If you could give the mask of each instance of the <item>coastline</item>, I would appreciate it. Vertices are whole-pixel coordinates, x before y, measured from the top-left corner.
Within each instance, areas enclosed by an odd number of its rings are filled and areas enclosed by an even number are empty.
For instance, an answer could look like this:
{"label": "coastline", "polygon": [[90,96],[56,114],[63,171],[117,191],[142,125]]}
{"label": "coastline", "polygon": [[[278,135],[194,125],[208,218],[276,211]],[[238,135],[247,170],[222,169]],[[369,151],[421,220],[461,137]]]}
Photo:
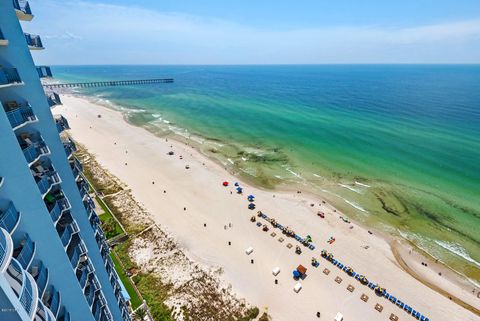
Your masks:
{"label": "coastline", "polygon": [[[167,138],[182,144],[185,144],[193,148],[205,157],[214,162],[230,174],[253,186],[266,192],[279,191],[289,193],[295,193],[299,190],[313,199],[323,199],[334,208],[345,216],[351,214],[356,210],[365,213],[365,210],[355,203],[333,192],[314,186],[310,183],[295,181],[284,181],[271,187],[268,187],[261,184],[249,173],[240,171],[231,166],[228,158],[224,162],[219,158],[213,155],[209,155],[202,147],[203,142],[213,139],[191,134],[185,129],[175,126],[172,128],[169,121],[164,120],[162,121],[169,125],[166,132],[164,127],[161,133],[158,132],[159,128],[151,125],[146,126],[133,123],[130,118],[131,114],[141,113],[146,111],[144,110],[130,109],[127,107],[114,104],[110,100],[83,94],[76,92],[72,93],[68,89],[64,94],[70,95],[86,100],[92,104],[116,111],[121,113],[125,122],[137,127],[145,129],[156,136],[161,139]],[[424,258],[439,263],[445,267],[441,273],[449,272],[453,273],[452,280],[461,286],[476,288],[480,288],[480,279],[474,280],[450,266],[440,258],[436,257],[425,248],[411,239],[408,232],[401,231],[398,227],[388,226],[383,222],[377,221],[375,226],[371,226],[372,221],[364,221],[360,215],[353,215],[353,218],[349,216],[356,224],[360,225],[365,229],[374,229],[385,241],[390,243],[399,241],[407,247],[412,247],[419,251]],[[463,257],[461,254],[447,250],[452,254],[459,256],[473,264],[479,264],[468,257]],[[354,184],[364,188],[372,187],[362,182],[355,181]],[[355,190],[353,187],[340,183],[333,183],[349,190]],[[305,179],[299,174],[287,169],[292,175]],[[313,174],[316,176],[323,179],[323,177]]]}
{"label": "coastline", "polygon": [[[416,286],[417,282],[410,274],[399,272],[403,270],[399,266],[405,269],[401,263],[406,261],[406,266],[415,271],[419,270],[420,263],[417,258],[413,259],[403,255],[397,256],[398,252],[391,250],[387,236],[378,237],[381,233],[375,231],[373,236],[366,233],[366,229],[357,223],[350,224],[355,228],[349,231],[338,218],[338,212],[337,214],[331,206],[325,206],[321,207],[320,201],[314,196],[304,193],[295,195],[291,190],[281,191],[270,191],[251,186],[242,183],[245,188],[252,191],[256,194],[261,194],[263,199],[275,195],[275,200],[271,202],[265,202],[264,206],[272,210],[268,209],[267,213],[276,211],[280,212],[282,208],[275,204],[270,204],[278,200],[283,202],[286,207],[292,209],[301,208],[302,213],[302,217],[298,219],[292,218],[284,214],[282,219],[290,220],[292,225],[307,232],[308,220],[316,220],[314,227],[318,227],[326,235],[330,234],[341,235],[339,239],[334,245],[329,247],[335,254],[337,251],[337,244],[339,249],[339,257],[344,256],[354,261],[355,265],[361,266],[365,272],[369,272],[370,262],[363,260],[359,260],[357,255],[350,253],[348,244],[339,244],[347,240],[355,244],[369,244],[372,250],[371,253],[375,248],[375,254],[368,254],[368,257],[378,255],[382,258],[374,258],[384,265],[398,266],[396,273],[403,273],[401,278],[407,285]],[[137,127],[133,129],[133,125],[118,124],[118,118],[124,123],[124,116],[117,111],[109,110],[102,106],[93,106],[93,104],[82,99],[69,96],[62,96],[66,106],[57,107],[52,111],[55,113],[59,112],[66,115],[72,126],[72,137],[86,146],[88,150],[96,154],[99,158],[100,163],[110,170],[123,181],[128,184],[132,183],[132,192],[140,199],[144,200],[147,208],[159,208],[154,204],[146,204],[148,197],[139,195],[145,192],[145,181],[141,184],[128,175],[122,175],[122,171],[126,172],[122,166],[121,161],[112,159],[110,155],[103,155],[103,153],[115,152],[106,147],[98,146],[99,142],[91,141],[87,138],[94,137],[100,138],[99,133],[93,134],[89,133],[86,123],[91,122],[93,127],[102,126],[108,126],[114,123],[120,128],[123,126],[132,132],[139,133],[145,137],[149,134],[146,130]],[[449,293],[460,300],[466,302],[476,310],[477,318],[473,315],[464,314],[459,320],[478,320],[478,307],[479,301],[468,291],[462,289],[457,283],[455,279],[449,280],[445,277],[449,273],[443,272],[444,277],[438,280],[438,271],[445,271],[439,266],[434,266],[435,272],[430,267],[435,264],[429,263],[430,268],[424,268],[420,278],[424,284],[436,284],[441,283],[441,288],[447,288]],[[186,157],[185,161],[181,162],[175,157],[176,163],[182,164],[174,164],[175,171],[183,172],[186,170],[180,165],[184,165],[186,161],[190,161],[197,166],[202,167],[203,164],[218,175],[231,179],[235,179],[232,175],[224,172],[224,168],[217,163],[215,163],[190,146],[171,140],[166,144],[161,139],[150,134],[152,138],[148,138],[148,143],[157,146],[157,144],[170,145]],[[156,221],[161,224],[172,230],[174,235],[179,236],[180,242],[196,259],[214,265],[224,265],[225,258],[221,255],[211,255],[193,244],[188,231],[181,231],[181,227],[170,219],[165,219],[156,216]],[[274,311],[274,309],[282,310],[282,306],[277,302],[269,300],[262,300],[257,296],[251,293],[251,289],[245,289],[245,284],[241,285],[242,281],[247,281],[242,271],[238,271],[233,267],[225,263],[224,274],[226,280],[233,284],[234,289],[238,288],[240,293],[248,299],[252,298],[255,303],[267,303],[269,307],[272,307],[272,314],[275,320],[282,320],[280,316],[285,315],[288,311],[282,313]],[[419,306],[419,310],[434,318],[433,310],[429,312],[427,309],[433,306],[427,303],[429,298],[440,305],[444,305],[448,308],[442,309],[442,314],[437,314],[438,320],[446,314],[450,314],[453,316],[448,320],[457,320],[455,314],[461,312],[456,309],[452,302],[425,287],[426,288],[422,288],[421,294],[414,294],[415,298],[423,302]],[[399,287],[403,288],[400,292],[407,290],[401,281],[386,275],[385,271],[375,268],[375,273],[379,277],[387,280],[377,280],[386,286],[390,287],[387,283],[394,284]],[[321,227],[314,213],[320,209],[324,210],[327,215],[325,221],[329,225]],[[254,229],[253,224],[247,223],[249,232],[255,234],[254,242],[265,242],[265,240],[258,241],[258,236],[264,233],[257,229],[255,232],[249,230]],[[382,300],[386,310],[390,310],[401,317],[403,313],[397,309],[386,301]],[[292,263],[299,260],[292,251],[281,255],[287,260],[286,255]],[[314,253],[307,252],[300,257],[306,267],[312,268],[308,263],[309,256]],[[238,253],[231,258],[239,260],[244,259],[241,253],[243,249],[238,249]],[[288,284],[287,289],[293,283],[285,277],[282,282],[282,287]],[[314,240],[317,245],[317,251],[322,249],[323,240]],[[379,318],[379,314],[372,314],[372,320],[381,319],[385,319],[385,311],[383,317]],[[239,206],[245,205],[244,200],[237,199],[233,201]],[[198,202],[190,202],[189,206],[196,210],[198,206]],[[282,270],[282,277],[289,273],[288,271],[292,266]],[[352,320],[359,317],[352,311],[348,311],[345,315],[351,312]],[[85,108],[86,114],[79,117],[80,108]],[[149,146],[139,146],[143,148],[142,153],[146,153]],[[236,235],[231,237],[240,241],[242,235]],[[327,263],[321,260],[320,262],[322,267],[328,267]],[[186,178],[178,178],[187,186],[192,183],[182,181]],[[215,194],[222,193],[223,189],[215,189]],[[305,287],[312,282],[308,277],[305,283]],[[202,228],[195,227],[195,232],[201,233]],[[102,114],[102,118],[95,119],[96,113]],[[269,246],[265,246],[266,256],[269,248],[274,244],[270,244]],[[130,152],[129,155],[123,156],[129,158],[128,163],[132,161]],[[149,168],[141,168],[144,173],[148,173]],[[291,294],[287,297],[293,300],[298,300]],[[267,268],[262,274],[269,275],[269,269]],[[108,114],[109,120],[105,122],[104,114]],[[247,218],[245,212],[246,211],[242,211],[243,219]],[[103,137],[111,142],[113,137]],[[214,233],[222,233],[221,223],[220,229]],[[231,198],[226,192],[224,198]],[[202,208],[199,210],[208,212],[208,209]],[[356,307],[361,303],[357,302],[353,305]],[[320,271],[315,271],[311,273],[320,274]],[[270,265],[270,263],[264,263],[264,267]],[[307,304],[310,306],[316,304],[312,302]],[[117,131],[109,131],[112,135]],[[212,242],[207,238],[206,243]],[[170,149],[167,145],[163,149]],[[316,206],[309,206],[312,202]],[[181,211],[175,215],[182,215]],[[201,183],[197,179],[195,183]],[[307,289],[301,291],[307,293]],[[268,289],[269,293],[274,290]],[[175,204],[180,208],[180,204]],[[290,260],[292,256],[295,260]],[[324,299],[328,302],[328,297]],[[217,215],[216,220],[220,219]],[[255,259],[261,261],[261,259],[257,258]],[[406,291],[404,297],[407,297]],[[164,154],[160,155],[165,158]],[[154,143],[154,139],[158,141]],[[190,157],[186,156],[190,153]],[[210,182],[213,180],[208,178]],[[226,210],[224,206],[222,210]],[[348,234],[356,234],[353,236]],[[133,185],[138,185],[137,188]],[[338,304],[333,307],[338,307]],[[140,190],[143,192],[136,192]]]}
{"label": "coastline", "polygon": [[[394,234],[419,248],[468,280],[472,287],[480,288],[480,263],[474,259],[475,247],[472,248],[472,239],[451,238],[456,233],[462,237],[461,231],[448,224],[444,224],[433,208],[421,205],[430,203],[432,195],[447,203],[451,202],[437,194],[428,193],[418,186],[409,185],[405,182],[383,184],[381,178],[371,178],[356,176],[323,176],[323,170],[312,169],[308,162],[301,162],[292,155],[287,155],[280,147],[279,154],[271,145],[247,144],[218,135],[206,136],[177,125],[175,119],[161,113],[155,114],[153,110],[129,106],[127,102],[112,103],[108,98],[96,95],[80,96],[95,104],[122,111],[125,120],[131,124],[144,128],[162,138],[168,137],[194,147],[205,156],[213,160],[230,173],[253,186],[268,190],[296,191],[309,192],[319,198],[327,200],[346,215],[365,226],[379,230],[388,235]],[[407,193],[420,195],[416,201],[408,202]],[[389,189],[394,185],[398,185],[399,190]],[[279,167],[278,160],[287,162]],[[450,217],[449,221],[455,221],[456,217]]]}

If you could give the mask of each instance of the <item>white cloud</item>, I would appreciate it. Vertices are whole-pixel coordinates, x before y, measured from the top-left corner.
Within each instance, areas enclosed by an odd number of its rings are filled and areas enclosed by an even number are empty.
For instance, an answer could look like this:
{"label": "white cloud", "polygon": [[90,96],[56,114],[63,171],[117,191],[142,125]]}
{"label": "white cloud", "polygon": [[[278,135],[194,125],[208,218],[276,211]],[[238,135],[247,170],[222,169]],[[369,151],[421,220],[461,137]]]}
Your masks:
{"label": "white cloud", "polygon": [[91,3],[83,1],[32,0],[36,16],[30,24],[35,33],[45,34],[46,44],[49,50],[40,58],[59,63],[230,63],[333,63],[444,62],[480,62],[480,19],[401,28],[382,26],[334,26],[318,28],[286,30],[282,31],[262,29],[213,18],[192,16],[179,13],[153,11],[143,8]]}

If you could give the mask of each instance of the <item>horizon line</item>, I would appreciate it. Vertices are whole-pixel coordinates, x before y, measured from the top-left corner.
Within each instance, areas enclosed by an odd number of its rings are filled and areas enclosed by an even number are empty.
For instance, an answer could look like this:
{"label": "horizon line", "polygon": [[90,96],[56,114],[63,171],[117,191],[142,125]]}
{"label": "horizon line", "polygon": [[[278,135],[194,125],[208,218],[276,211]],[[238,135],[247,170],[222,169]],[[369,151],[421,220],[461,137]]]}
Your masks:
{"label": "horizon line", "polygon": [[271,64],[267,63],[239,64],[197,64],[193,63],[177,64],[164,64],[160,63],[144,64],[129,63],[121,64],[113,64],[109,63],[101,64],[40,64],[42,65],[55,66],[59,67],[66,66],[413,66],[417,65],[444,66],[480,66],[480,62],[470,63],[462,63],[457,63],[299,63]]}

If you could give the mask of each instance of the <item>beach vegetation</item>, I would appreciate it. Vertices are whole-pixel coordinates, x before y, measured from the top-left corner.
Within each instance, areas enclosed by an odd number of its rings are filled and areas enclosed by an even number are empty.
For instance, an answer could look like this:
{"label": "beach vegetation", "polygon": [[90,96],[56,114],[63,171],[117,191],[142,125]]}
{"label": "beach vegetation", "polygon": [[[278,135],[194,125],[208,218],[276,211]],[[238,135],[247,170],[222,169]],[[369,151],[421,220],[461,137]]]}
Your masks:
{"label": "beach vegetation", "polygon": [[124,233],[121,227],[113,216],[113,215],[109,208],[100,197],[96,197],[96,201],[100,206],[102,208],[103,212],[99,217],[102,223],[102,227],[105,233],[106,238],[109,239],[116,236],[120,235]]}
{"label": "beach vegetation", "polygon": [[[155,321],[173,321],[171,309],[166,306],[164,302],[167,298],[170,291],[171,287],[162,283],[160,279],[152,273],[138,273],[138,267],[131,259],[128,253],[131,245],[131,239],[125,242],[117,245],[114,250],[125,269],[124,276],[130,281],[126,273],[133,274],[132,280],[148,305],[150,311]],[[132,284],[129,284],[131,288],[130,290],[125,283],[124,283],[131,298],[132,306],[134,309],[142,304],[141,300],[138,296]],[[137,299],[135,305],[134,304],[132,293],[129,291],[133,291]],[[119,264],[118,260],[113,262]],[[112,258],[116,257],[112,254]]]}
{"label": "beach vegetation", "polygon": [[130,297],[130,302],[134,311],[136,309],[142,304],[142,300],[138,295],[134,288],[132,282],[118,260],[115,254],[111,253],[110,255],[112,260],[114,263],[115,269],[117,272]]}
{"label": "beach vegetation", "polygon": [[170,286],[163,284],[159,278],[151,273],[140,273],[132,277],[135,283],[142,294],[148,305],[151,313],[155,321],[173,321],[172,313],[171,309],[166,306],[164,302],[167,298],[170,290]]}
{"label": "beach vegetation", "polygon": [[135,317],[140,320],[144,320],[144,319],[146,315],[146,310],[142,307],[138,308],[135,312]]}
{"label": "beach vegetation", "polygon": [[259,310],[258,307],[253,307],[249,309],[248,309],[244,315],[245,316],[240,317],[236,319],[232,319],[231,321],[249,321],[253,320],[257,318],[259,314]]}
{"label": "beach vegetation", "polygon": [[131,220],[125,219],[122,214],[123,213],[122,209],[117,207],[114,203],[114,199],[109,196],[107,196],[102,199],[107,206],[111,209],[111,213],[120,221],[125,229],[125,232],[129,235],[133,235],[141,232],[147,228],[148,226],[145,225],[140,223],[136,223]]}

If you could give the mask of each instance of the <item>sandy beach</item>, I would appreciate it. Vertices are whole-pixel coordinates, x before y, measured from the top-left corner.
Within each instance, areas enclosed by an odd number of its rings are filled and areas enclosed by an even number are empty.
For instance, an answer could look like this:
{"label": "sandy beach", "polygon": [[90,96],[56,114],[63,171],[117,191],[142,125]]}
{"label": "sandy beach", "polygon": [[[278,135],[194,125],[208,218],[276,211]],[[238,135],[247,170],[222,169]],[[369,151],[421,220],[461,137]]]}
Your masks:
{"label": "sandy beach", "polygon": [[[53,108],[53,114],[63,114],[68,120],[71,128],[69,134],[95,156],[98,162],[128,186],[137,200],[146,208],[156,222],[172,234],[191,259],[223,269],[222,277],[240,297],[268,312],[275,321],[297,321],[318,320],[316,313],[321,312],[321,320],[333,320],[338,311],[344,315],[344,320],[363,321],[388,320],[393,312],[400,320],[415,319],[383,297],[379,297],[371,290],[320,256],[320,252],[324,249],[334,254],[335,258],[370,280],[383,286],[390,293],[432,320],[465,321],[479,320],[480,299],[471,287],[441,265],[425,258],[409,248],[375,231],[371,234],[363,227],[351,222],[347,223],[340,219],[341,213],[314,196],[304,193],[263,190],[238,181],[243,188],[243,194],[237,194],[233,183],[238,180],[218,164],[207,158],[189,145],[172,140],[158,137],[144,129],[128,124],[121,113],[70,95],[62,95],[63,105]],[[257,222],[268,225],[269,231],[265,232],[249,220],[259,210],[303,236],[310,235],[316,248],[311,250],[273,228],[266,220],[257,217]],[[292,277],[292,272],[300,263],[308,269],[306,279],[299,281],[303,287],[299,294],[292,291],[297,282]],[[249,210],[247,197],[250,193],[255,195],[256,210]],[[315,269],[311,264],[311,257],[316,257],[321,265]],[[282,271],[276,276],[272,276],[272,270],[277,266]],[[301,246],[302,254],[295,254],[296,244]],[[359,298],[365,293],[369,298],[366,303]],[[253,247],[253,252],[248,256],[244,250]],[[377,303],[383,307],[381,313],[375,309]],[[318,211],[325,213],[325,219],[316,215]],[[346,288],[350,284],[355,288],[352,293]],[[231,182],[228,187],[221,186],[223,181]],[[331,244],[326,242],[331,236],[336,240]],[[322,271],[326,268],[331,272],[327,275]],[[335,277],[339,277],[343,280],[337,284]]]}

